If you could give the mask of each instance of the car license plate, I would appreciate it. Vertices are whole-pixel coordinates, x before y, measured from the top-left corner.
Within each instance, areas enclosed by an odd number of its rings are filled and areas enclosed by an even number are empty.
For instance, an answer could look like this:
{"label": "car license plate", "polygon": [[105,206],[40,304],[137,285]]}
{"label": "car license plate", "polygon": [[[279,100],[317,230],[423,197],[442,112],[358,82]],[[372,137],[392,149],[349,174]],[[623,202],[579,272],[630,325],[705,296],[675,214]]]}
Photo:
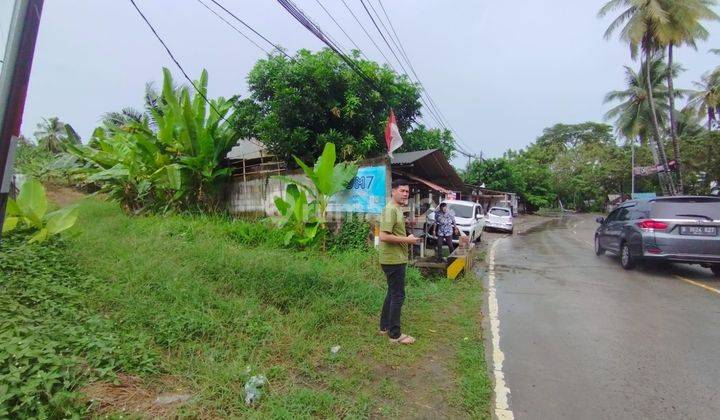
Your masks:
{"label": "car license plate", "polygon": [[680,229],[680,235],[701,236],[717,236],[717,227],[697,226],[681,226]]}

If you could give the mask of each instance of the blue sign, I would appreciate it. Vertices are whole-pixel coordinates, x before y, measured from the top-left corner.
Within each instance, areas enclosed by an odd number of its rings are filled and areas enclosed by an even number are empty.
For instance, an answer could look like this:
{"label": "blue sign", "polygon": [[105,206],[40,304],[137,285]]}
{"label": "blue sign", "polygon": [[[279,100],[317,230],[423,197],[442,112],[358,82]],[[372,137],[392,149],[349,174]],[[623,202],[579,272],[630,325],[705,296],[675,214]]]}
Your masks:
{"label": "blue sign", "polygon": [[350,182],[347,189],[334,195],[329,201],[327,210],[333,212],[346,212],[380,214],[386,204],[386,166],[375,166],[373,167],[365,167],[359,168],[357,175]]}

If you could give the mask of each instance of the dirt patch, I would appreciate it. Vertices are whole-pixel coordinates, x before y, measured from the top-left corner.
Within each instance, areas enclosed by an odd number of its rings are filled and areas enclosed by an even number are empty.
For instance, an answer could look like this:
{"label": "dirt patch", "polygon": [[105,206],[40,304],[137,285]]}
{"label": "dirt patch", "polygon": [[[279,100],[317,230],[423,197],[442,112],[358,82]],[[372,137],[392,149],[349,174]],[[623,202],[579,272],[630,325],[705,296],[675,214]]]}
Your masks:
{"label": "dirt patch", "polygon": [[398,380],[403,386],[404,399],[408,404],[402,408],[401,418],[425,418],[429,419],[462,417],[455,408],[450,405],[448,401],[449,393],[453,391],[455,375],[449,365],[456,349],[446,348],[439,348],[434,352],[420,359],[413,367],[396,371]]}
{"label": "dirt patch", "polygon": [[[177,385],[177,381],[170,377],[161,378],[159,386],[151,387],[140,378],[124,374],[118,374],[116,382],[95,382],[88,385],[80,391],[87,396],[93,414],[102,416],[122,413],[143,418],[172,418],[177,408],[189,401],[192,396]],[[172,390],[172,392],[159,392],[158,388]]]}
{"label": "dirt patch", "polygon": [[45,187],[48,200],[62,207],[72,204],[86,197],[85,194],[73,188],[67,186],[55,184],[47,184]]}

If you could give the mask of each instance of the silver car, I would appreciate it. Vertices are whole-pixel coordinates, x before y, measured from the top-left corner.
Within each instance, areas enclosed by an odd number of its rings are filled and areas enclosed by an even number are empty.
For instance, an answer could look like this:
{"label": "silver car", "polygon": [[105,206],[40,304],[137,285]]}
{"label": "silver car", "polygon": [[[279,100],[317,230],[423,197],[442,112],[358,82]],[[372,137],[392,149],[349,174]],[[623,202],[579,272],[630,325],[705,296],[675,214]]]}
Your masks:
{"label": "silver car", "polygon": [[600,255],[607,251],[618,254],[623,268],[632,269],[639,260],[660,260],[684,263],[698,264],[710,268],[716,276],[720,276],[720,197],[683,196],[681,197],[664,197],[647,200],[634,200],[623,203],[605,218],[598,218],[599,226],[595,235],[595,253]]}

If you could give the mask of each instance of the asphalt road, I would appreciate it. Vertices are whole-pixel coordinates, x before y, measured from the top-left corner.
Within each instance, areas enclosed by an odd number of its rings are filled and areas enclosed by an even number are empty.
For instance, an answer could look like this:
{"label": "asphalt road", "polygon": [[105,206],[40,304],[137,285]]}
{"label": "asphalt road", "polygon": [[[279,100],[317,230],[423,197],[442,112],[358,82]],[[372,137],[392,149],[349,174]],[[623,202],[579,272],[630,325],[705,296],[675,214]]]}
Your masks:
{"label": "asphalt road", "polygon": [[[488,269],[492,275],[488,294],[495,302],[497,341],[488,333],[488,350],[492,365],[502,369],[493,372],[496,379],[503,378],[508,397],[507,410],[495,410],[499,418],[538,419],[608,419],[669,418],[720,419],[720,283],[709,270],[697,266],[669,265],[624,271],[615,256],[596,256],[591,246],[596,225],[592,216],[572,216],[520,235],[487,237],[496,241]],[[488,319],[493,320],[493,305],[489,302]]]}

